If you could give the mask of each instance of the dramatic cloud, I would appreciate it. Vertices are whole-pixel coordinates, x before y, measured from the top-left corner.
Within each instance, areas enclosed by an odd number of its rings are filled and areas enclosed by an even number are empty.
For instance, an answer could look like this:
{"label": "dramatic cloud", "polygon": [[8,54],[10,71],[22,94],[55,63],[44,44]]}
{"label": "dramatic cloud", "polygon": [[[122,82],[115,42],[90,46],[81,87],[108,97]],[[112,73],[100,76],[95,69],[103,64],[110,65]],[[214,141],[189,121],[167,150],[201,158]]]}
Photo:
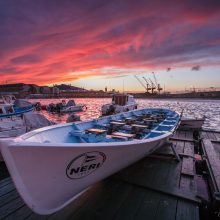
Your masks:
{"label": "dramatic cloud", "polygon": [[157,69],[172,70],[166,66],[178,68],[204,65],[219,65],[220,51],[220,0],[214,0],[189,1],[171,0],[166,1],[158,0],[153,1],[147,0],[114,0],[110,1],[100,0],[46,0],[30,1],[22,0],[18,1],[14,0],[0,1],[0,69],[1,83],[8,82],[22,82],[43,84],[65,82],[84,77],[95,76],[116,77],[122,72],[113,73],[109,71],[102,71],[106,68],[129,69]]}

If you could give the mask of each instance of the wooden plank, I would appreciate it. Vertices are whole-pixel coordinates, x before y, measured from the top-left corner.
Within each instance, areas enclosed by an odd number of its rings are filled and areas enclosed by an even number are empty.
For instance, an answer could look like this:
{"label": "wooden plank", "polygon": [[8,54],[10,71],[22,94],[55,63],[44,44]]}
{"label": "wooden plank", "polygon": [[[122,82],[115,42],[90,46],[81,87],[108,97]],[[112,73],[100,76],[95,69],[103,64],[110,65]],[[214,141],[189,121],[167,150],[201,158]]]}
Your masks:
{"label": "wooden plank", "polygon": [[189,130],[185,131],[185,135],[186,139],[193,139],[193,132],[191,131],[187,131]]}
{"label": "wooden plank", "polygon": [[215,179],[216,185],[218,189],[218,192],[220,192],[220,171],[219,173],[220,167],[220,161],[211,141],[207,139],[204,139],[202,140],[205,151],[206,154],[208,158],[208,163],[209,161],[211,171],[213,174]]}
{"label": "wooden plank", "polygon": [[0,188],[5,187],[3,186],[7,185],[12,182],[11,178],[6,178],[0,181]]}
{"label": "wooden plank", "polygon": [[126,137],[127,138],[131,138],[135,137],[135,134],[130,134],[119,132],[113,132],[112,135],[117,136]]}
{"label": "wooden plank", "polygon": [[32,212],[25,204],[24,206],[9,215],[4,219],[7,220],[23,220],[30,216],[32,213]]}
{"label": "wooden plank", "polygon": [[[160,182],[161,183],[157,182],[152,183],[151,181],[146,181],[149,179],[147,179],[148,177],[143,178],[143,176],[142,175],[142,181],[141,179],[136,177],[137,176],[133,176],[133,178],[125,177],[123,179],[119,179],[121,180],[128,183],[136,185],[140,187],[143,187],[150,190],[164,194],[187,200],[200,203],[201,202],[200,199],[198,199],[195,192],[192,192],[181,189],[174,187],[170,187],[164,184],[163,185],[163,180],[162,178]],[[143,179],[147,178],[146,179],[144,182]],[[157,174],[155,173],[154,175],[156,176]]]}
{"label": "wooden plank", "polygon": [[174,144],[174,146],[175,146],[178,153],[183,153],[184,151],[184,142],[180,141],[176,141]]}
{"label": "wooden plank", "polygon": [[[96,189],[93,188],[93,186],[90,192],[89,190],[90,195],[78,209],[73,209],[73,211],[70,215],[68,219],[83,219],[88,219],[88,215],[86,218],[86,213],[90,213],[95,211],[93,209],[92,207],[97,204],[99,204],[102,200],[105,201],[112,193],[114,194],[119,186],[119,183],[114,183],[110,181],[105,180],[95,185]],[[56,220],[56,215],[51,218],[54,220],[54,217]],[[82,215],[84,215],[83,218],[80,217],[82,217]]]}
{"label": "wooden plank", "polygon": [[154,218],[154,220],[159,220],[164,219],[175,220],[176,215],[176,211],[177,199],[175,199],[171,197],[167,196],[163,196],[160,200],[156,214]]}
{"label": "wooden plank", "polygon": [[99,196],[94,203],[94,201],[92,197],[90,202],[85,206],[84,206],[70,217],[70,219],[89,219],[87,220],[94,219],[112,219],[117,211],[125,200],[126,200],[127,196],[130,192],[132,190],[132,186],[129,184],[122,184],[121,182],[117,182],[114,180],[109,180],[109,182],[106,189],[104,193],[99,195]]}
{"label": "wooden plank", "polygon": [[5,205],[1,207],[0,208],[0,219],[2,219],[6,217],[14,212],[23,206],[24,206],[24,202],[23,201],[20,197],[16,199],[9,203],[8,203]]}
{"label": "wooden plank", "polygon": [[[125,184],[121,183],[120,184],[115,193],[110,193],[110,195],[105,201],[101,200],[99,204],[96,204],[94,208],[93,206],[94,211],[95,209],[96,215],[93,217],[97,216],[99,219],[103,219],[103,216],[106,220],[110,219],[114,219],[113,218],[124,202],[128,201],[128,196],[131,192],[133,188],[133,186],[129,184]],[[96,217],[95,219],[97,219]],[[106,205],[107,204],[109,205]],[[97,214],[98,213],[98,216]]]}
{"label": "wooden plank", "polygon": [[180,130],[178,133],[178,138],[182,139],[186,138],[186,134],[185,131]]}
{"label": "wooden plank", "polygon": [[194,171],[194,163],[192,158],[188,157],[184,157],[182,160],[182,167],[181,174],[192,176],[194,176],[195,172]]}
{"label": "wooden plank", "polygon": [[208,135],[206,131],[202,131],[201,134],[201,138],[209,139]]}
{"label": "wooden plank", "polygon": [[190,156],[194,157],[194,147],[193,143],[189,142],[185,142],[184,145],[184,152],[183,153],[187,155],[192,155]]}
{"label": "wooden plank", "polygon": [[14,190],[14,185],[11,181],[10,183],[1,188],[0,189],[0,197],[8,193],[13,190]]}
{"label": "wooden plank", "polygon": [[88,129],[85,131],[89,133],[100,134],[104,134],[108,131],[106,130],[100,129],[90,128],[92,129]]}
{"label": "wooden plank", "polygon": [[189,142],[193,142],[195,141],[191,138],[181,138],[177,137],[173,136],[175,137],[171,136],[173,137],[168,138],[173,141],[178,141]]}
{"label": "wooden plank", "polygon": [[117,126],[121,126],[126,125],[124,124],[126,123],[122,122],[111,121],[110,124],[113,125]]}
{"label": "wooden plank", "polygon": [[213,140],[217,140],[216,136],[215,136],[214,132],[207,132],[209,139]]}
{"label": "wooden plank", "polygon": [[141,205],[143,201],[143,199],[145,195],[145,190],[142,188],[137,187],[133,187],[132,191],[128,194],[127,198],[120,207],[120,210],[119,208],[114,216],[114,220],[122,220],[120,219],[132,220],[134,219],[137,213],[139,208]]}
{"label": "wooden plank", "polygon": [[132,128],[142,129],[146,129],[150,126],[136,124],[132,124],[132,126],[131,124]]}
{"label": "wooden plank", "polygon": [[176,220],[184,220],[188,219],[193,220],[198,220],[200,219],[199,214],[199,207],[197,205],[180,200],[177,202],[176,215]]}
{"label": "wooden plank", "polygon": [[[169,162],[171,167],[170,168],[167,174],[166,179],[166,184],[169,188],[170,189],[175,188],[179,188],[180,177],[181,169],[181,162],[177,163],[176,161],[172,161],[174,162]],[[179,149],[183,149],[184,145],[184,142],[177,142],[178,144],[176,146],[177,152],[180,153],[179,150]]]}
{"label": "wooden plank", "polygon": [[220,141],[220,133],[214,132],[216,133],[214,133],[218,141],[219,139]]}
{"label": "wooden plank", "polygon": [[117,139],[123,141],[127,141],[128,139],[128,138],[120,136],[114,135],[109,135],[105,136],[108,138],[112,138]]}
{"label": "wooden plank", "polygon": [[14,200],[15,200],[15,199],[20,197],[18,193],[14,187],[14,190],[13,190],[6,194],[0,197],[0,207]]}
{"label": "wooden plank", "polygon": [[[32,212],[32,214],[28,216],[25,220],[48,220],[49,216],[45,216],[36,214]],[[58,218],[61,219],[66,219],[64,218]]]}
{"label": "wooden plank", "polygon": [[195,194],[196,192],[196,187],[194,177],[192,176],[181,175],[180,182],[180,186],[181,190],[186,191],[190,193],[191,192]]}
{"label": "wooden plank", "polygon": [[145,190],[145,193],[143,194],[144,198],[142,201],[142,202],[134,219],[136,220],[140,220],[149,219],[149,220],[154,219],[155,216],[157,212],[159,202],[160,202],[161,195],[160,194],[149,190]]}

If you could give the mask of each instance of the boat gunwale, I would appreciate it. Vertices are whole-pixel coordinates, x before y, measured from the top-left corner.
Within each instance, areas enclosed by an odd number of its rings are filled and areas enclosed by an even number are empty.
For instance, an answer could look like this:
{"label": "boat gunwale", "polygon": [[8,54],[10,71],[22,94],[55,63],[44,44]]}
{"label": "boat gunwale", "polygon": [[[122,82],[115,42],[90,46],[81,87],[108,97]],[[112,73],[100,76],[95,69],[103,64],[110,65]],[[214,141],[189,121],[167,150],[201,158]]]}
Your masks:
{"label": "boat gunwale", "polygon": [[[71,126],[75,124],[75,125],[83,123],[87,123],[92,122],[95,120],[99,120],[99,118],[95,119],[91,119],[83,121],[72,123],[68,123],[56,125],[51,125],[46,127],[40,128],[22,135],[13,139],[11,142],[10,146],[15,146],[13,147],[20,146],[28,146],[51,147],[61,147],[59,146],[65,147],[80,147],[78,148],[85,147],[95,147],[93,146],[102,147],[100,146],[108,147],[129,145],[131,146],[137,143],[139,144],[151,142],[168,137],[176,130],[176,128],[180,122],[181,117],[179,113],[179,112],[171,110],[172,109],[152,108],[147,108],[150,110],[155,110],[153,111],[160,110],[174,112],[179,115],[179,121],[177,120],[175,124],[171,130],[164,133],[161,131],[157,131],[162,133],[161,134],[161,135],[154,137],[142,139],[138,139],[126,141],[108,142],[83,143],[79,142],[78,143],[54,142],[41,142],[29,141],[27,140],[37,134],[41,133],[48,130]],[[142,109],[133,110],[132,112],[137,112],[145,110],[147,110],[146,108],[142,108]],[[101,118],[100,117],[101,120],[107,118],[112,117],[110,116],[105,116]],[[122,115],[125,113],[118,113],[120,114],[113,115],[113,117],[117,115]]]}

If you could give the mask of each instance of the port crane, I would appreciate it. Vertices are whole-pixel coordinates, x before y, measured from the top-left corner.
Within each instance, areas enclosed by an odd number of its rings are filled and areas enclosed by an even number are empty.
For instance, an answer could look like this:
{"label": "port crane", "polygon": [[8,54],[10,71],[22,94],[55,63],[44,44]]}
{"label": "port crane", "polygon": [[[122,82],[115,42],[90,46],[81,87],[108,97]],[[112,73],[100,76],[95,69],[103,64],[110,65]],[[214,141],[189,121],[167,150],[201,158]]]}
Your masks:
{"label": "port crane", "polygon": [[151,85],[144,76],[143,79],[144,79],[146,83],[146,87],[148,88],[146,88],[147,92],[151,90],[152,90]]}
{"label": "port crane", "polygon": [[158,82],[156,76],[154,72],[152,72],[152,74],[154,78],[155,84],[157,88],[159,94],[161,93],[159,92],[163,90],[163,89]]}
{"label": "port crane", "polygon": [[156,90],[156,86],[150,78],[147,79],[150,81],[151,85],[151,91],[153,95],[155,88]]}
{"label": "port crane", "polygon": [[148,89],[144,84],[138,77],[139,76],[135,75],[134,76],[142,86],[147,92],[148,90]]}

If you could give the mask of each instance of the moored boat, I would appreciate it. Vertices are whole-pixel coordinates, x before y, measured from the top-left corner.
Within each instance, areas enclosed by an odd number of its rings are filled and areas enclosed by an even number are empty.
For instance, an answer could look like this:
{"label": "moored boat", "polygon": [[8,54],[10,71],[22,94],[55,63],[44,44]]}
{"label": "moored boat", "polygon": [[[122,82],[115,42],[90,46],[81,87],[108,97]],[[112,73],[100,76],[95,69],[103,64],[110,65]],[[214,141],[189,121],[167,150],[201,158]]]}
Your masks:
{"label": "moored boat", "polygon": [[76,104],[74,100],[70,100],[66,103],[65,99],[64,101],[63,99],[61,103],[55,103],[57,104],[52,103],[47,106],[46,109],[47,111],[57,113],[68,113],[80,111],[83,111],[85,107],[85,105],[81,104]]}
{"label": "moored boat", "polygon": [[14,103],[16,99],[17,98],[13,95],[2,95],[1,99],[0,100],[0,104],[14,104]]}
{"label": "moored boat", "polygon": [[111,115],[115,114],[129,111],[137,109],[137,104],[135,101],[133,96],[128,94],[114,94],[112,98],[112,102],[109,104],[107,104],[103,105],[101,111],[103,116],[104,115]]}
{"label": "moored boat", "polygon": [[172,133],[176,130],[180,120],[180,115],[170,110],[162,109],[141,109],[88,121],[59,125],[51,126],[33,131],[12,140],[1,141],[1,151],[13,180],[18,191],[30,208],[34,211],[40,214],[49,214],[57,211],[67,205],[94,183],[122,169],[156,150],[164,144]]}
{"label": "moored boat", "polygon": [[26,107],[14,107],[14,105],[10,104],[0,104],[0,138],[5,137],[14,137],[25,133],[26,131],[26,127],[24,123],[23,117],[23,114],[33,110],[33,108],[32,106]]}
{"label": "moored boat", "polygon": [[198,130],[202,129],[202,127],[205,121],[205,117],[201,117],[203,118],[182,118],[181,121],[180,125],[180,129],[193,129]]}

